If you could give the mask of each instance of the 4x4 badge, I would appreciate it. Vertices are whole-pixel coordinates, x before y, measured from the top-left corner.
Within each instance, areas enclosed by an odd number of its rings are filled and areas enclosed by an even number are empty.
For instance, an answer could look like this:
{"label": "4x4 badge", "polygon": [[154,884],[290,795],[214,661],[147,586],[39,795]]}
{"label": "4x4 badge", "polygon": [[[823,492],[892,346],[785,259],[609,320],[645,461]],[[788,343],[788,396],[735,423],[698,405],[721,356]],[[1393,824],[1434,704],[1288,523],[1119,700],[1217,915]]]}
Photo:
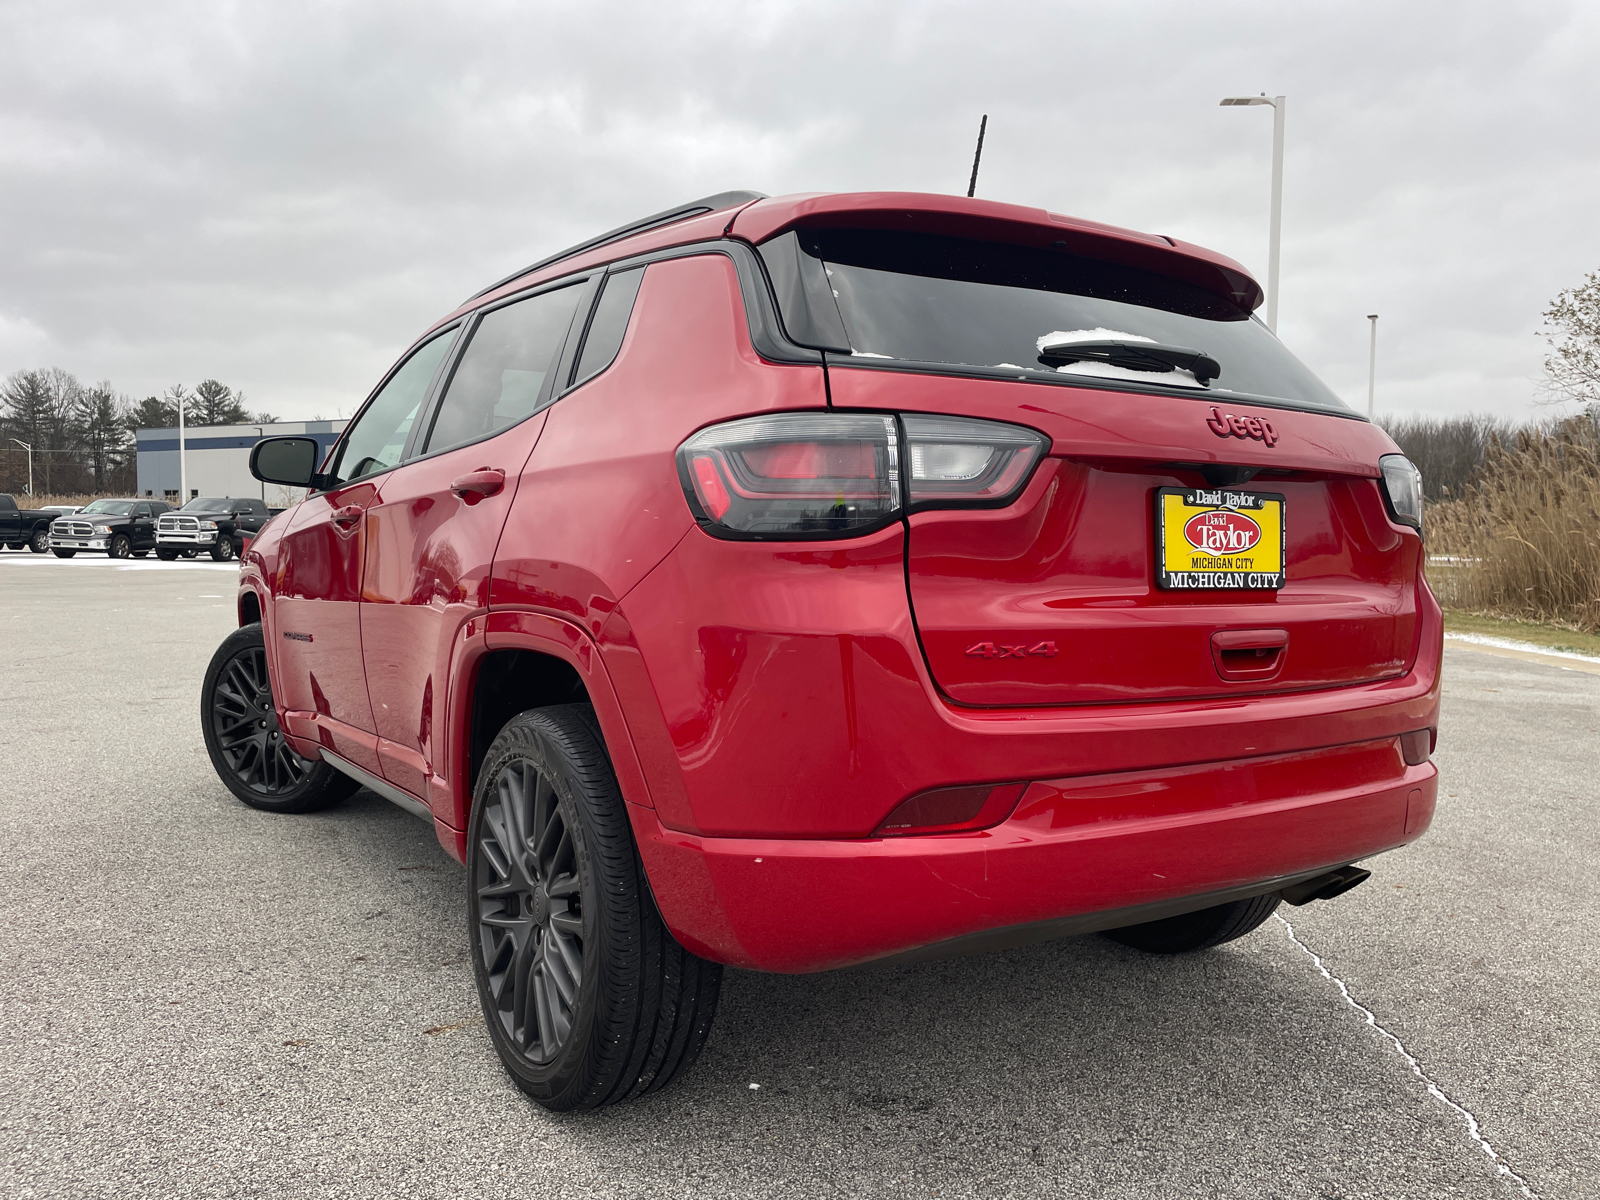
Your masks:
{"label": "4x4 badge", "polygon": [[1259,440],[1269,447],[1273,445],[1279,436],[1270,422],[1264,418],[1253,416],[1223,415],[1217,406],[1212,406],[1211,415],[1206,422],[1207,427],[1220,438],[1229,436]]}
{"label": "4x4 badge", "polygon": [[971,646],[963,653],[968,656],[991,658],[1052,657],[1058,654],[1056,643],[1052,641],[1042,641],[1030,646],[1023,644],[1002,644],[983,640]]}

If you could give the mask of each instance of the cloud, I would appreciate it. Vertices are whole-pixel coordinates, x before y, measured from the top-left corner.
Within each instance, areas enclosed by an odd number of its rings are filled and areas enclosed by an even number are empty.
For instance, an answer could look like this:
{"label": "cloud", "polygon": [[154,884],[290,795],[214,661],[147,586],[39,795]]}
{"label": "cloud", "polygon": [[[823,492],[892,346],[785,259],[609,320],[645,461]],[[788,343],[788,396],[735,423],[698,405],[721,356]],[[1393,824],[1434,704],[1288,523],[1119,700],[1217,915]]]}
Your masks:
{"label": "cloud", "polygon": [[350,411],[402,348],[433,319],[505,271],[600,230],[689,197],[743,186],[769,192],[862,189],[964,191],[978,115],[991,114],[979,194],[1175,235],[1222,250],[1264,273],[1271,112],[1216,107],[1221,95],[1265,91],[1289,95],[1281,320],[1284,339],[1351,402],[1365,405],[1367,312],[1380,311],[1380,408],[1525,413],[1538,392],[1538,313],[1553,294],[1600,264],[1600,147],[1588,124],[1600,98],[1600,18],[1592,6],[1325,4],[919,4],[295,3],[256,6],[152,0],[146,3],[11,3],[0,17],[0,373],[49,362],[142,396],[179,380],[221,377],[282,416]]}

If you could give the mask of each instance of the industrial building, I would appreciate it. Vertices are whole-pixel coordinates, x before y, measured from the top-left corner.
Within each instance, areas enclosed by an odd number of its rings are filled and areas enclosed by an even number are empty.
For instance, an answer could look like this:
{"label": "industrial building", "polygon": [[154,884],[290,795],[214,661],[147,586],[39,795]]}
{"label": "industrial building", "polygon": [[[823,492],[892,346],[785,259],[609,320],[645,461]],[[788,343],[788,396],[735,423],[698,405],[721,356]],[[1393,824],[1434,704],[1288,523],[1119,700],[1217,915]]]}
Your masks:
{"label": "industrial building", "polygon": [[137,488],[139,495],[164,499],[176,505],[196,497],[259,497],[274,508],[298,501],[304,490],[260,483],[249,473],[250,450],[265,437],[292,435],[311,436],[321,445],[324,455],[337,439],[347,421],[325,421],[186,427],[183,438],[187,494],[183,494],[179,458],[179,431],[176,427],[144,429],[136,431]]}

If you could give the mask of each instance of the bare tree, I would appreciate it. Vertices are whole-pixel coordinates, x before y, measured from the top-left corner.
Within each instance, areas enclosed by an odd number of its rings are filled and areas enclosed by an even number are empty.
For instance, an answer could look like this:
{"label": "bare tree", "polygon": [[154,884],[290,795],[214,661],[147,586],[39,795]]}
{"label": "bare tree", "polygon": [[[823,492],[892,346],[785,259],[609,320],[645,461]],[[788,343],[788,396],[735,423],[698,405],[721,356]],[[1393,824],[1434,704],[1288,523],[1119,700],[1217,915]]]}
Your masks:
{"label": "bare tree", "polygon": [[1555,399],[1575,401],[1588,405],[1600,404],[1600,271],[1589,273],[1583,283],[1560,292],[1543,314],[1545,327],[1540,331],[1550,349],[1545,361],[1548,388]]}

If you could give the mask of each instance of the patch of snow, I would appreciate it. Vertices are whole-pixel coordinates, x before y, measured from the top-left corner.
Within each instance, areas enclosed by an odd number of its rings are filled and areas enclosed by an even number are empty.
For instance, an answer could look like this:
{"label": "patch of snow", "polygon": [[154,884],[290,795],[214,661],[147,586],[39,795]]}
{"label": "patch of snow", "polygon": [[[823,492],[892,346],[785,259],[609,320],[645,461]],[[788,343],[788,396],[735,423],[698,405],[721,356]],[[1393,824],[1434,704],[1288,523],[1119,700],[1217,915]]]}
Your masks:
{"label": "patch of snow", "polygon": [[1591,663],[1600,663],[1600,657],[1543,646],[1519,640],[1487,635],[1448,632],[1444,635],[1447,640],[1452,640],[1473,644],[1556,657],[1574,659]]}
{"label": "patch of snow", "polygon": [[1085,361],[1056,367],[1057,372],[1150,383],[1155,382],[1170,385],[1199,388],[1203,387],[1191,372],[1181,369],[1154,372],[1134,370],[1100,362]]}
{"label": "patch of snow", "polygon": [[1041,353],[1047,344],[1059,343],[1112,340],[1153,343],[1154,339],[1130,333],[1101,328],[1090,330],[1064,331],[1055,331],[1037,338],[1036,345]]}
{"label": "patch of snow", "polygon": [[852,349],[851,354],[855,357],[861,357],[883,359],[891,359],[893,356],[871,352]]}

